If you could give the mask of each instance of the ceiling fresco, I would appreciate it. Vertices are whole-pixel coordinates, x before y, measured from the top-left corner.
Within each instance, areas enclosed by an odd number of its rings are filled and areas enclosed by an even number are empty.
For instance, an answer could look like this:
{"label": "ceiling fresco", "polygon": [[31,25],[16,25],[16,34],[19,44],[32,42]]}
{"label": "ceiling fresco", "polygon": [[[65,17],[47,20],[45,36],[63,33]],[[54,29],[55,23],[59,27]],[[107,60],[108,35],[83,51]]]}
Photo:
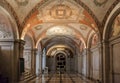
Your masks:
{"label": "ceiling fresco", "polygon": [[[47,4],[44,2],[50,3],[51,1],[55,1],[53,0],[6,0],[12,7],[16,13],[20,21],[21,22],[25,21],[24,20],[31,11],[37,6],[37,7],[42,5],[43,7],[43,4]],[[84,3],[88,8],[89,6],[89,9],[93,11],[93,12],[100,22],[102,21],[107,11],[116,0],[66,0],[64,1],[71,1],[73,4],[73,1],[78,1],[79,2],[80,1],[81,4],[81,2]],[[59,0],[54,0],[57,1],[61,1]],[[55,9],[51,11],[53,11],[56,9],[54,8]],[[68,9],[69,11],[69,6]],[[69,12],[70,14],[70,11]]]}
{"label": "ceiling fresco", "polygon": [[113,26],[111,33],[112,38],[113,37],[119,35],[120,33],[120,14],[115,18]]}
{"label": "ceiling fresco", "polygon": [[[47,31],[47,35],[46,36],[51,33],[52,34],[56,35],[56,33],[61,32],[58,34],[66,34],[67,32],[72,33],[70,32],[74,32],[70,35],[69,33],[69,37],[70,36],[74,36],[74,34],[72,34],[77,32],[76,36],[77,36],[79,40],[81,36],[83,40],[87,40],[87,37],[91,30],[97,31],[97,27],[95,22],[92,18],[87,12],[85,9],[80,6],[75,2],[71,0],[67,1],[68,0],[61,2],[63,3],[58,3],[59,0],[55,0],[49,3],[47,3],[42,6],[38,7],[38,10],[34,12],[30,19],[29,18],[26,24],[26,28],[29,24],[30,25],[28,29],[33,31],[35,34],[36,39],[38,40],[40,38],[39,35],[44,36],[42,35],[41,35],[43,32],[45,38],[45,34]],[[59,28],[54,29],[54,31],[50,32],[50,30],[48,34],[47,29],[53,28],[54,27],[60,25],[64,25],[69,27],[70,28],[74,29],[76,31],[70,31],[70,30],[69,28],[69,32],[67,29],[67,28],[62,29],[62,27],[58,29]]]}
{"label": "ceiling fresco", "polygon": [[105,15],[111,6],[116,0],[80,0],[87,5],[93,12],[99,21],[102,22],[104,18]]}
{"label": "ceiling fresco", "polygon": [[20,22],[22,23],[23,22],[25,18],[29,13],[35,6],[37,4],[43,0],[6,0],[12,7],[16,13],[18,17]]}
{"label": "ceiling fresco", "polygon": [[[114,8],[113,5],[114,4],[120,1],[118,0],[5,0],[9,5],[8,6],[12,12],[16,14],[15,18],[19,20],[20,30],[21,31],[20,34],[21,39],[25,39],[25,35],[30,32],[33,36],[37,46],[40,41],[45,42],[47,42],[50,38],[59,36],[69,37],[70,38],[78,44],[81,45],[81,49],[82,49],[87,46],[85,45],[91,33],[93,34],[98,33],[99,33],[100,27],[99,25],[102,25],[103,20],[106,18],[108,13],[111,8]],[[55,41],[48,42],[51,43],[58,42],[58,40],[53,40]],[[4,0],[1,0],[0,3],[1,4],[5,4],[7,3],[3,3]],[[63,40],[65,39],[61,37],[58,39]],[[73,44],[74,46],[74,43],[70,43]]]}

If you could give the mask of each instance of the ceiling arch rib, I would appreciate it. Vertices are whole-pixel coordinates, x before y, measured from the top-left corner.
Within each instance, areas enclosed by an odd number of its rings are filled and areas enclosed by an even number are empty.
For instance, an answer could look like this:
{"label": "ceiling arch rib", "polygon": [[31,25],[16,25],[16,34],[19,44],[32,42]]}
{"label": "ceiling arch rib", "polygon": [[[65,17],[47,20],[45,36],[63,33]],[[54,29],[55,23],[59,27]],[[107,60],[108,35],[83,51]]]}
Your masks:
{"label": "ceiling arch rib", "polygon": [[68,55],[69,56],[73,54],[74,53],[72,49],[70,47],[63,45],[55,45],[53,46],[47,50],[47,56],[53,56],[57,54],[58,53],[64,53]]}
{"label": "ceiling arch rib", "polygon": [[[92,18],[87,12],[86,10],[77,4],[78,3],[68,0],[70,1],[64,1],[60,7],[58,7],[59,4],[57,0],[56,1],[52,1],[52,3],[47,4],[49,3],[47,3],[42,6],[40,6],[39,5],[38,10],[35,11],[32,15],[30,19],[29,18],[27,22],[26,23],[26,27],[28,23],[29,24],[30,24],[29,28],[27,29],[33,28],[31,27],[35,27],[33,25],[41,24],[45,23],[49,24],[48,23],[58,24],[62,23],[67,24],[71,24],[69,23],[74,24],[74,23],[78,24],[82,24],[86,25],[90,27],[94,30],[98,30],[95,28],[97,27],[96,24]],[[56,10],[56,5],[58,9],[59,10]],[[67,5],[67,9],[69,10],[66,10],[66,7]],[[64,6],[65,3],[66,6]],[[67,14],[64,13],[67,12]],[[53,7],[53,11],[52,9]],[[57,11],[57,13],[55,12]]]}
{"label": "ceiling arch rib", "polygon": [[[72,1],[73,0],[68,0],[66,1],[71,1],[73,3],[74,1],[78,4],[76,5],[82,6],[87,12],[88,10],[88,12],[93,18],[97,23],[97,25],[100,25],[100,23],[97,18],[94,14],[86,4],[87,3],[84,3],[80,0],[76,0]],[[24,25],[36,10],[37,12],[38,7],[42,6],[40,7],[42,7],[44,3],[45,5],[48,1],[48,3],[54,0],[43,0],[39,2],[36,4],[37,5],[32,8],[32,9],[25,18],[23,23]],[[58,0],[56,0],[56,1],[57,1]]]}
{"label": "ceiling arch rib", "polygon": [[[62,37],[62,38],[59,38],[59,36],[55,36],[55,37],[51,38],[48,39],[48,40],[46,40],[46,42],[44,42],[44,44],[42,43],[42,49],[46,48],[47,52],[49,49],[53,48],[54,46],[59,45],[61,46],[61,45],[64,46],[68,48],[69,47],[70,50],[71,50],[71,52],[75,54],[75,52],[77,52],[80,51],[80,44],[76,45],[76,42],[74,40],[64,36],[64,38]],[[85,46],[83,45],[83,46]],[[82,42],[81,42],[82,43]],[[57,48],[57,47],[56,47]],[[84,47],[83,48],[84,48]]]}
{"label": "ceiling arch rib", "polygon": [[45,48],[47,49],[53,46],[54,45],[60,44],[65,45],[67,45],[71,47],[72,49],[73,47],[73,50],[77,48],[79,49],[79,44],[83,41],[76,42],[74,39],[67,36],[60,36],[57,35],[47,38],[46,39],[41,41],[42,45],[42,49],[43,48],[47,47]]}
{"label": "ceiling arch rib", "polygon": [[[44,24],[49,25],[49,24],[52,25],[59,25],[64,24],[71,27],[68,28],[74,29],[77,37],[80,38],[79,40],[83,38],[85,46],[87,45],[87,42],[89,34],[93,31],[92,30],[96,33],[100,32],[99,31],[98,27],[96,23],[98,23],[93,16],[95,15],[93,14],[92,15],[90,11],[86,11],[87,7],[88,9],[88,10],[92,8],[89,8],[88,3],[85,4],[84,1],[79,2],[81,3],[75,3],[78,1],[74,0],[76,1],[68,0],[64,1],[60,4],[59,5],[58,0],[49,0],[49,1],[42,5],[37,7],[37,9],[32,13],[30,18],[26,21],[25,28],[27,25],[31,25],[27,28],[26,32],[27,31],[33,30],[33,32],[38,34],[39,36],[37,37],[36,35],[36,39],[38,42],[36,44],[36,48],[39,41],[40,41],[46,37],[47,37],[46,32],[52,27],[46,27],[38,28],[38,26],[36,31],[34,31],[35,27],[34,26],[40,25],[44,26]],[[89,27],[89,31],[87,33],[87,30],[83,27],[87,27],[85,26]],[[81,28],[81,32],[78,28],[80,27]],[[107,4],[109,3],[107,2],[106,2]],[[86,37],[86,38],[84,37],[85,35]],[[98,18],[97,16],[95,17]],[[72,27],[75,26],[77,27]],[[38,31],[39,33],[36,32]],[[94,14],[96,15],[98,14]],[[79,24],[80,26],[78,26]],[[71,36],[73,36],[72,34]],[[50,37],[49,35],[48,37]],[[80,4],[82,5],[79,5]]]}

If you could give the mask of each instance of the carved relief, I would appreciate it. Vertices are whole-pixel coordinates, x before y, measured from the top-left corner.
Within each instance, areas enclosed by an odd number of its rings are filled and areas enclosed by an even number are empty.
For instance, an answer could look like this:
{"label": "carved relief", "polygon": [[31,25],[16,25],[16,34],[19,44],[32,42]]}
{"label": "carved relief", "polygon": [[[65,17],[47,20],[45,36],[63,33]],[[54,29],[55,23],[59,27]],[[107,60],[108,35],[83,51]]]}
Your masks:
{"label": "carved relief", "polygon": [[101,6],[105,4],[108,0],[94,0],[95,5],[97,6]]}
{"label": "carved relief", "polygon": [[30,69],[31,67],[31,52],[29,51],[24,51],[24,56],[23,56],[25,60],[25,69]]}
{"label": "carved relief", "polygon": [[26,49],[27,47],[31,47],[31,41],[26,41],[25,45]]}
{"label": "carved relief", "polygon": [[113,25],[112,36],[116,36],[120,34],[120,13],[116,18]]}
{"label": "carved relief", "polygon": [[28,4],[29,0],[15,0],[15,1],[18,5],[25,6]]}
{"label": "carved relief", "polygon": [[6,39],[11,38],[12,35],[11,34],[8,30],[5,30],[8,28],[6,24],[4,23],[0,23],[0,39]]}

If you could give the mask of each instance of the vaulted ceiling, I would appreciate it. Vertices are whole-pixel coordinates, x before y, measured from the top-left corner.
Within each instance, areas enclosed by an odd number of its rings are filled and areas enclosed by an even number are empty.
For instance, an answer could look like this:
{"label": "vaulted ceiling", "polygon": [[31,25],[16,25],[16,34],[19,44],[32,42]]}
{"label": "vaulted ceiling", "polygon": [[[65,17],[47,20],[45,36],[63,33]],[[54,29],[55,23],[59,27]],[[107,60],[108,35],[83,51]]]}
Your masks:
{"label": "vaulted ceiling", "polygon": [[[26,35],[27,34],[31,34],[36,44],[36,47],[40,42],[43,44],[47,45],[46,42],[49,43],[51,43],[47,41],[51,41],[52,42],[51,45],[54,45],[58,43],[60,44],[57,39],[62,40],[60,41],[65,43],[63,44],[69,43],[74,44],[70,42],[74,42],[77,44],[75,45],[80,45],[81,41],[84,45],[85,48],[87,43],[88,39],[91,35],[92,34],[100,34],[102,26],[106,20],[108,15],[112,10],[116,4],[117,5],[120,1],[118,0],[0,0],[0,5],[2,6],[12,14],[16,21],[18,25],[19,30],[21,39],[24,39]],[[67,37],[70,41],[68,42],[64,42],[67,41]],[[57,38],[56,40],[53,38]],[[50,46],[49,44],[48,48]]]}

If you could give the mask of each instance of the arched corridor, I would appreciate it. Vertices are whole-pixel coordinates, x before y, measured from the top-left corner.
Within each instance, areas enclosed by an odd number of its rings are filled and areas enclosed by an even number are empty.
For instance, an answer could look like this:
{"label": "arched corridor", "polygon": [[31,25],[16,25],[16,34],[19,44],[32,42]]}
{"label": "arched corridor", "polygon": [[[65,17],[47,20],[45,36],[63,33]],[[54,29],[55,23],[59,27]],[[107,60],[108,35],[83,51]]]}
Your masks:
{"label": "arched corridor", "polygon": [[119,52],[120,46],[120,0],[0,0],[0,83],[119,83],[120,81],[120,50]]}

